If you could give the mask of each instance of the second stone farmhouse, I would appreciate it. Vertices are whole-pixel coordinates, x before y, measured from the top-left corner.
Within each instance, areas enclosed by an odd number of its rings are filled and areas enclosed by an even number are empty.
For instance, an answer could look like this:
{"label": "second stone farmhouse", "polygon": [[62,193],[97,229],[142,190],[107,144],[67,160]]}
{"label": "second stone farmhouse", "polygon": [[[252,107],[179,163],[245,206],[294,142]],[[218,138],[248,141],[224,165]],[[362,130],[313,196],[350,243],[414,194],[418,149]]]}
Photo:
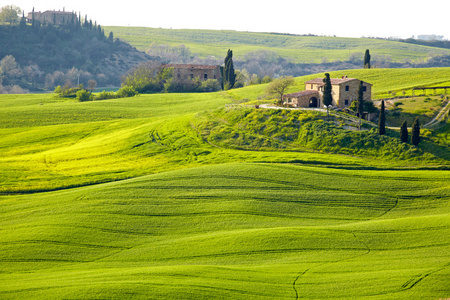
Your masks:
{"label": "second stone farmhouse", "polygon": [[[289,106],[307,108],[319,108],[323,107],[323,91],[324,85],[323,78],[318,78],[305,82],[305,90],[297,93],[287,94],[283,96],[283,104]],[[341,78],[330,78],[332,87],[332,106],[343,108],[350,106],[353,101],[357,100],[358,94],[358,88],[361,81],[355,78],[348,78],[345,76]],[[364,101],[371,101],[371,92],[372,84],[363,81],[363,97]]]}

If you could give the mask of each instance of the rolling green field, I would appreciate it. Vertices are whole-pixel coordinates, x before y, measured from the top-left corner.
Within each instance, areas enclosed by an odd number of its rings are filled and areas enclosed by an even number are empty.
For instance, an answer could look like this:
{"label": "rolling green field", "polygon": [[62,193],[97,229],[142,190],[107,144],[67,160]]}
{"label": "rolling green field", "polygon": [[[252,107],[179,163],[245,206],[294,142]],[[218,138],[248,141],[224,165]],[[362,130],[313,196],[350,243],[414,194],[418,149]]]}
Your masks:
{"label": "rolling green field", "polygon": [[[371,132],[348,132],[326,121],[323,113],[254,110],[250,108],[226,109],[225,104],[254,101],[264,97],[264,84],[223,92],[200,94],[158,94],[91,102],[58,99],[53,95],[0,95],[0,299],[7,299],[410,299],[444,299],[450,297],[450,189],[448,124],[430,133],[417,148],[403,145],[404,155],[392,155],[400,145],[395,137],[379,138]],[[391,91],[399,91],[426,84],[431,85],[450,81],[450,68],[408,70],[351,70],[344,73],[374,84],[374,96],[379,98]],[[302,89],[305,81],[324,74],[296,78],[296,90]],[[344,150],[334,144],[345,141],[345,133],[350,138]],[[333,138],[326,138],[325,131],[332,132]]]}
{"label": "rolling green field", "polygon": [[376,39],[311,36],[300,36],[276,34],[217,30],[164,29],[158,28],[132,27],[104,27],[105,32],[113,32],[115,37],[125,41],[142,51],[147,50],[152,43],[170,45],[174,46],[184,44],[201,57],[215,56],[220,58],[225,56],[228,49],[232,48],[236,59],[242,59],[245,54],[254,51],[263,50],[276,51],[280,57],[291,58],[297,62],[308,63],[319,63],[325,58],[329,61],[339,60],[346,61],[352,53],[360,55],[367,49],[374,55],[390,56],[393,61],[401,61],[408,59],[414,61],[423,61],[431,55],[448,55],[450,50]]}

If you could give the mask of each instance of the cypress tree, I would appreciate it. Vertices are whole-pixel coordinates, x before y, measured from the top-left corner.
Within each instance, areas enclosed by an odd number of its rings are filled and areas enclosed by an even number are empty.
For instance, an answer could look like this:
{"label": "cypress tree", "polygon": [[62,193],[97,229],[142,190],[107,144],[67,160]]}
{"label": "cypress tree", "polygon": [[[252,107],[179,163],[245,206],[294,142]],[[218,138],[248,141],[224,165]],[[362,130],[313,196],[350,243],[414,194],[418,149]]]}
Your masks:
{"label": "cypress tree", "polygon": [[24,14],[24,10],[23,13],[22,17],[20,21],[20,25],[22,28],[26,27],[26,20]]}
{"label": "cypress tree", "polygon": [[370,61],[371,57],[368,48],[365,52],[364,61],[364,67],[365,69],[369,69],[371,68]]}
{"label": "cypress tree", "polygon": [[380,109],[379,120],[378,127],[379,131],[379,135],[384,135],[385,133],[385,119],[386,121],[385,112],[385,105],[384,100],[382,100]]}
{"label": "cypress tree", "polygon": [[325,82],[323,93],[323,104],[327,106],[332,105],[332,87],[329,73],[325,73],[325,77],[323,80],[324,84]]}
{"label": "cypress tree", "polygon": [[418,116],[414,121],[412,126],[412,130],[411,143],[416,146],[417,145],[418,145],[421,139],[420,138],[420,124],[418,118]]}
{"label": "cypress tree", "polygon": [[223,78],[224,91],[233,88],[235,81],[236,77],[232,58],[232,50],[228,49],[227,55],[224,61]]}
{"label": "cypress tree", "polygon": [[357,107],[357,111],[359,115],[359,130],[361,130],[361,124],[364,111],[364,107],[363,90],[363,81],[360,81],[360,84],[358,88],[358,92]]}
{"label": "cypress tree", "polygon": [[323,95],[323,105],[325,105],[327,109],[327,118],[328,116],[328,110],[330,105],[332,105],[332,87],[329,73],[325,73],[325,77],[323,80],[324,84]]}
{"label": "cypress tree", "polygon": [[407,122],[405,119],[400,128],[400,138],[402,142],[407,143],[408,141],[408,135]]}

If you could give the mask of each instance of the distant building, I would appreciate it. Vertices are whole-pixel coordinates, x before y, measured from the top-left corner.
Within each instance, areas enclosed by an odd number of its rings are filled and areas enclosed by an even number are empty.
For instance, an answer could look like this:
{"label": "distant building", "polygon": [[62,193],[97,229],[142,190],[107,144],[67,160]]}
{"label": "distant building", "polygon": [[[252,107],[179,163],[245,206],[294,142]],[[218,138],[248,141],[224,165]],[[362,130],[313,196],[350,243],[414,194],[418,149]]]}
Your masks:
{"label": "distant building", "polygon": [[[63,8],[63,11],[56,11],[34,12],[34,19],[37,21],[41,22],[42,24],[47,23],[49,23],[55,25],[60,25],[65,23],[69,23],[72,21],[72,17],[77,22],[78,18],[76,14],[72,12],[66,12]],[[33,12],[29,12],[27,16],[27,22],[31,24],[33,17]]]}
{"label": "distant building", "polygon": [[163,64],[160,68],[173,68],[174,71],[173,76],[176,79],[185,80],[190,79],[194,79],[199,78],[199,80],[204,81],[210,79],[214,79],[219,81],[219,83],[222,83],[222,76],[221,67],[218,65],[205,65],[183,64]]}
{"label": "distant building", "polygon": [[[308,108],[319,108],[323,106],[323,89],[324,85],[323,78],[318,78],[305,82],[305,90],[297,93],[287,94],[283,96],[283,103],[290,106]],[[348,78],[345,76],[341,78],[334,78],[330,79],[332,86],[332,105],[341,108],[349,107],[353,101],[357,100],[360,80],[353,78]],[[371,90],[372,84],[363,82],[363,97],[364,101],[371,101]]]}

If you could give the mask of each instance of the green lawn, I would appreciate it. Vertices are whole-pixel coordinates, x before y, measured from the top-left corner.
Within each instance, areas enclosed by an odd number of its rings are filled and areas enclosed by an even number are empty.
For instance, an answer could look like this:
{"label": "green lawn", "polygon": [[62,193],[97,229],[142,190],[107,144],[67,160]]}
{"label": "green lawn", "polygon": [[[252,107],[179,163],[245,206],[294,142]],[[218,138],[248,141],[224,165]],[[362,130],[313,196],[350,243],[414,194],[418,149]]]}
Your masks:
{"label": "green lawn", "polygon": [[218,30],[210,30],[170,29],[135,27],[106,27],[105,32],[113,32],[115,37],[125,41],[142,51],[147,50],[152,43],[177,46],[182,44],[188,46],[191,52],[203,57],[213,56],[217,58],[225,57],[227,50],[231,48],[236,59],[242,59],[247,52],[266,50],[277,52],[282,58],[290,58],[299,63],[319,63],[325,59],[329,61],[346,60],[353,54],[362,55],[366,49],[370,49],[370,53],[374,56],[388,56],[394,61],[399,62],[408,59],[414,61],[422,61],[427,59],[429,55],[448,55],[450,51],[446,49],[436,48],[385,40],[358,38],[349,38],[314,36],[301,36]]}
{"label": "green lawn", "polygon": [[[155,94],[123,99],[88,102],[56,99],[53,95],[0,95],[0,299],[319,299],[330,298],[363,299],[437,299],[450,297],[449,280],[450,187],[448,126],[440,127],[423,140],[417,149],[404,145],[406,155],[392,156],[398,141],[392,137],[376,137],[371,132],[351,133],[326,122],[324,114],[246,109],[225,109],[225,104],[264,99],[264,84],[223,92],[200,94]],[[449,68],[404,71],[390,70],[353,70],[347,74],[374,83],[375,98],[392,88],[402,89],[421,84],[449,80]],[[303,89],[304,81],[323,74],[296,78],[296,89]],[[348,150],[327,147],[348,140]],[[397,73],[412,77],[390,83]]]}

